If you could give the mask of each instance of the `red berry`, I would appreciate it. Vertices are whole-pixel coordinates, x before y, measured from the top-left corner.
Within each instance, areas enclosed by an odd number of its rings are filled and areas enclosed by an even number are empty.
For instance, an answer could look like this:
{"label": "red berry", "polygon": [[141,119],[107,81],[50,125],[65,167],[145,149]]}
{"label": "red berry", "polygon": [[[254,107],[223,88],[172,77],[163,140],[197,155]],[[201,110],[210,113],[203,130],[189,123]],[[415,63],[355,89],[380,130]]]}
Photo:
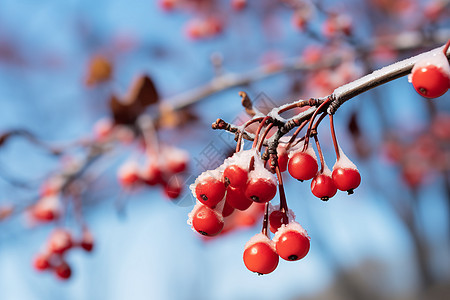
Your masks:
{"label": "red berry", "polygon": [[273,239],[276,240],[276,250],[279,256],[284,259],[290,261],[295,261],[301,259],[306,256],[309,251],[310,247],[310,242],[309,238],[302,233],[298,231],[294,230],[287,230],[278,235]]}
{"label": "red berry", "polygon": [[283,213],[279,210],[275,210],[270,213],[269,218],[270,231],[273,233],[276,233],[278,229],[279,228],[280,228],[282,224],[288,224],[288,219],[285,213]]}
{"label": "red berry", "polygon": [[230,165],[224,170],[223,175],[223,181],[228,185],[237,188],[241,188],[245,187],[248,179],[248,171],[236,165]]}
{"label": "red berry", "polygon": [[231,2],[232,8],[236,11],[240,11],[244,9],[247,5],[247,0],[232,0]]}
{"label": "red berry", "polygon": [[159,3],[160,6],[163,10],[168,11],[172,11],[175,7],[177,3],[177,0],[160,0]]}
{"label": "red berry", "polygon": [[195,230],[201,234],[207,236],[214,236],[220,233],[224,226],[224,222],[223,218],[210,208],[202,204],[194,213],[192,220],[192,225]]}
{"label": "red berry", "polygon": [[414,70],[412,73],[411,81],[415,89],[418,93],[424,97],[429,98],[435,98],[440,96],[447,92],[450,84],[450,79],[441,69],[434,65],[425,65],[427,66],[420,67]]}
{"label": "red berry", "polygon": [[185,28],[187,36],[192,39],[196,40],[197,39],[203,38],[208,34],[208,30],[207,26],[204,21],[203,21],[199,19],[192,19],[186,24],[186,28]]}
{"label": "red berry", "polygon": [[153,186],[158,184],[163,183],[163,181],[162,172],[159,166],[155,163],[148,163],[145,167],[144,172],[143,170],[140,174],[140,179],[145,183],[150,186]]}
{"label": "red berry", "polygon": [[243,190],[229,186],[227,189],[226,200],[227,203],[232,207],[239,210],[245,210],[249,208],[253,202],[248,198],[245,195]]}
{"label": "red berry", "polygon": [[243,255],[244,264],[250,271],[258,273],[260,275],[264,274],[268,274],[274,271],[277,266],[279,261],[279,257],[275,250],[273,246],[273,242],[264,236],[265,239],[261,237],[259,241],[246,245]]}
{"label": "red berry", "polygon": [[92,235],[89,231],[85,230],[83,233],[82,239],[80,243],[80,246],[85,250],[90,253],[93,249],[94,245],[94,239]]}
{"label": "red berry", "polygon": [[177,176],[173,176],[164,186],[164,194],[170,199],[175,199],[179,197],[182,191],[183,185],[183,181]]}
{"label": "red berry", "polygon": [[304,30],[306,26],[308,21],[303,12],[294,12],[294,13],[292,16],[291,22],[295,28],[300,30]]}
{"label": "red berry", "polygon": [[214,36],[221,33],[223,30],[223,23],[220,19],[213,17],[211,17],[205,20],[205,24],[207,32],[207,36]]}
{"label": "red berry", "polygon": [[337,191],[337,189],[331,176],[322,173],[317,175],[313,178],[313,179],[311,183],[311,190],[314,195],[324,201],[328,201],[327,200],[335,195]]}
{"label": "red berry", "polygon": [[306,180],[313,178],[316,174],[318,170],[318,166],[317,161],[313,156],[306,152],[301,151],[291,155],[293,156],[289,159],[288,166],[288,170],[291,176],[296,179],[301,181]]}
{"label": "red berry", "polygon": [[33,262],[33,265],[36,270],[41,271],[46,270],[50,268],[49,256],[46,254],[38,254],[35,258]]}
{"label": "red berry", "polygon": [[224,206],[222,211],[222,215],[223,217],[227,217],[231,215],[234,212],[235,208],[230,205],[226,200],[224,203]]}
{"label": "red berry", "polygon": [[73,246],[73,242],[71,234],[67,231],[63,229],[58,229],[54,230],[50,237],[49,244],[49,250],[53,253],[62,254]]}
{"label": "red berry", "polygon": [[262,178],[251,178],[248,182],[245,192],[245,196],[255,202],[261,203],[265,203],[273,199],[276,194],[277,190],[276,184],[272,181],[268,179]]}
{"label": "red berry", "polygon": [[348,168],[344,168],[338,167],[338,168],[334,169],[332,173],[332,178],[337,189],[341,190],[342,191],[346,191],[350,194],[352,194],[354,189],[358,187],[360,185],[361,179],[360,173],[359,173],[357,169]]}
{"label": "red berry", "polygon": [[135,184],[139,182],[140,178],[138,170],[137,165],[133,163],[126,163],[119,169],[118,173],[118,177],[120,184],[124,187],[131,187],[135,185]]}
{"label": "red berry", "polygon": [[56,275],[59,279],[66,280],[71,277],[71,269],[69,265],[65,262],[62,262],[61,264],[57,266],[54,270]]}
{"label": "red berry", "polygon": [[226,189],[224,183],[218,180],[211,176],[206,178],[202,180],[196,185],[195,189],[196,197],[199,201],[208,206],[212,208],[216,206],[223,198],[225,194]]}
{"label": "red berry", "polygon": [[38,201],[30,210],[31,214],[35,219],[40,221],[45,222],[51,221],[59,218],[60,214],[60,207],[59,198],[56,196],[48,196],[40,199]]}
{"label": "red berry", "polygon": [[187,161],[185,160],[171,160],[169,159],[167,163],[167,167],[170,172],[175,173],[180,173],[185,171],[187,167]]}

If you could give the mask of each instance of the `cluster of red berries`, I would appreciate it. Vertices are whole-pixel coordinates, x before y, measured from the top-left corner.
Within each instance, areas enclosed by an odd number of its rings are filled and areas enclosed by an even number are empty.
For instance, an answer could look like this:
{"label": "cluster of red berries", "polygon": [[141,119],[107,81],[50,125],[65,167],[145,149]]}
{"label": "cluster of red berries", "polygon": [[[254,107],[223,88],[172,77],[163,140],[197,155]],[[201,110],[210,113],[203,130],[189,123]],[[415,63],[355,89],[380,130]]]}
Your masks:
{"label": "cluster of red berries", "polygon": [[146,160],[140,167],[137,161],[128,161],[121,166],[118,171],[118,180],[123,187],[129,189],[144,185],[153,186],[162,185],[164,194],[170,199],[175,199],[179,197],[182,192],[184,182],[182,174],[187,168],[189,156],[186,152],[180,149],[172,147],[164,147],[159,156],[163,156],[164,159],[155,156],[157,155],[149,154],[146,158]]}
{"label": "cluster of red berries", "polygon": [[251,271],[261,275],[270,273],[274,271],[278,265],[280,256],[283,260],[292,261],[297,261],[305,257],[309,251],[310,247],[310,239],[307,233],[299,223],[295,221],[292,211],[289,211],[289,223],[287,214],[278,209],[274,209],[271,205],[269,211],[272,210],[269,216],[270,230],[275,234],[272,241],[267,234],[261,233],[255,235],[245,245],[243,256],[243,260],[246,267]]}
{"label": "cluster of red berries", "polygon": [[[359,172],[356,167],[339,148],[340,155],[335,164],[332,171],[324,164],[319,172],[317,158],[314,151],[310,145],[306,150],[300,149],[292,149],[288,155],[286,151],[279,151],[278,163],[282,172],[286,169],[286,164],[289,173],[292,177],[300,181],[311,180],[311,192],[317,197],[325,201],[337,194],[337,190],[346,191],[351,195],[354,189],[360,185],[361,177]],[[287,162],[287,155],[289,158]]]}
{"label": "cluster of red berries", "polygon": [[254,203],[266,203],[273,199],[277,191],[277,184],[275,176],[264,167],[264,163],[254,149],[235,153],[233,156],[225,160],[224,164],[214,170],[210,170],[202,173],[190,187],[193,194],[197,200],[197,204],[190,214],[188,222],[192,228],[203,235],[210,236],[218,235],[224,227],[224,218],[229,216],[236,210],[245,211]]}
{"label": "cluster of red berries", "polygon": [[420,60],[415,64],[409,77],[409,81],[411,82],[418,93],[424,97],[429,98],[434,98],[439,97],[446,93],[450,86],[450,66],[446,54],[449,42],[442,52],[439,48],[439,51],[427,56]]}
{"label": "cluster of red berries", "polygon": [[52,271],[60,280],[66,280],[70,278],[72,274],[71,268],[65,258],[66,255],[69,250],[78,247],[88,252],[92,251],[94,244],[94,238],[88,230],[84,230],[81,238],[79,241],[75,241],[69,231],[60,228],[53,231],[43,252],[38,254],[33,261],[34,268],[39,271]]}
{"label": "cluster of red berries", "polygon": [[[244,262],[248,269],[260,274],[266,274],[272,272],[277,266],[279,257],[291,261],[299,260],[308,253],[310,245],[307,233],[295,220],[293,212],[288,209],[286,200],[282,199],[280,191],[280,207],[274,210],[269,203],[275,196],[277,192],[277,179],[265,161],[261,159],[259,152],[254,147],[249,150],[242,150],[237,152],[216,169],[203,172],[190,187],[193,195],[197,198],[197,203],[189,215],[188,224],[196,231],[205,236],[215,236],[222,232],[227,218],[232,215],[235,210],[244,211],[253,205],[262,204],[269,205],[266,212],[267,220],[263,226],[263,233],[257,235],[248,242],[244,251]],[[350,194],[360,185],[361,177],[356,167],[339,148],[338,158],[332,172],[327,167],[323,161],[320,172],[315,152],[309,145],[287,149],[285,144],[280,144],[277,149],[277,163],[280,173],[288,170],[291,176],[301,181],[312,179],[311,186],[312,193],[323,200],[327,200],[335,195],[338,189],[346,191]],[[268,229],[276,235],[272,241],[268,235]]]}

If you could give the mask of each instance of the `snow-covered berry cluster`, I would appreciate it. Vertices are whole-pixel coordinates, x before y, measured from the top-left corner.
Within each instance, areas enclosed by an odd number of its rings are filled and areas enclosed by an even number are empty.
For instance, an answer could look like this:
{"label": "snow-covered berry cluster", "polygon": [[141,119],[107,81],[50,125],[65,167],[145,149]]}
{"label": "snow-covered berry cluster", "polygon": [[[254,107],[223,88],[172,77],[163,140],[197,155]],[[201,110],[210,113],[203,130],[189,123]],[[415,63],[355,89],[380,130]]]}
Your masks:
{"label": "snow-covered berry cluster", "polygon": [[72,274],[71,268],[66,259],[66,256],[69,250],[79,247],[87,252],[91,252],[93,250],[94,242],[93,236],[88,230],[84,230],[81,237],[78,241],[73,238],[71,233],[67,230],[62,228],[58,228],[53,231],[50,236],[48,242],[47,242],[43,251],[35,256],[33,263],[34,268],[38,271],[52,271],[60,280],[66,280],[70,278]]}
{"label": "snow-covered berry cluster", "polygon": [[[316,134],[309,128],[305,136],[297,139],[298,133],[306,122],[289,138],[279,139],[275,155],[268,155],[271,148],[267,137],[273,125],[271,117],[256,116],[234,131],[239,134],[236,152],[217,168],[203,172],[190,187],[191,191],[197,202],[189,216],[188,223],[193,230],[205,236],[216,236],[220,234],[228,221],[236,211],[245,211],[252,207],[264,205],[264,214],[262,231],[250,239],[245,246],[243,257],[246,268],[259,274],[268,274],[276,269],[280,258],[289,261],[296,261],[306,256],[310,248],[310,239],[306,231],[296,220],[295,215],[288,207],[283,185],[282,173],[286,172],[299,181],[311,180],[311,192],[317,197],[323,200],[327,200],[335,195],[338,189],[352,194],[354,189],[358,187],[361,181],[360,173],[337,144],[333,126],[331,126],[337,159],[332,171],[326,166]],[[242,145],[242,139],[247,126],[255,122],[260,122],[259,127],[254,136],[252,149],[245,150]],[[317,157],[308,140],[312,135],[315,139],[322,167],[319,169]],[[226,124],[219,118],[212,127],[232,128],[231,124]],[[280,205],[274,206],[270,203],[277,195],[277,187],[279,191]],[[308,121],[313,125],[315,113]],[[269,238],[271,231],[274,235],[273,239]],[[317,122],[313,129],[316,132]],[[265,151],[261,152],[264,144]]]}
{"label": "snow-covered berry cluster", "polygon": [[268,170],[264,167],[264,163],[254,149],[236,152],[232,157],[226,159],[224,163],[216,169],[203,172],[190,187],[193,194],[197,198],[197,203],[192,211],[189,215],[188,223],[198,232],[207,236],[214,236],[219,234],[224,226],[225,218],[231,215],[235,210],[244,211],[248,209],[253,203],[265,203],[271,200],[275,197],[277,190],[277,184],[276,177]]}

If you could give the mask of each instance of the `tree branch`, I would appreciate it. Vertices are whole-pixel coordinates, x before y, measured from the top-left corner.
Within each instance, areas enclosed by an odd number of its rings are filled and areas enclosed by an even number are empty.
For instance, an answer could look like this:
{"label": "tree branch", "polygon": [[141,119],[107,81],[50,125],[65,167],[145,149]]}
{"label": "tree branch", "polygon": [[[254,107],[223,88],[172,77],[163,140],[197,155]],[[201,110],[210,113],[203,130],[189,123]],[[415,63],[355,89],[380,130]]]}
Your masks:
{"label": "tree branch", "polygon": [[[365,76],[350,83],[344,85],[334,90],[330,97],[333,100],[327,110],[329,114],[334,114],[341,105],[348,100],[373,88],[409,74],[416,63],[426,57],[443,50],[444,46],[432,50],[398,62],[375,71]],[[450,50],[447,50],[446,56],[450,60]]]}

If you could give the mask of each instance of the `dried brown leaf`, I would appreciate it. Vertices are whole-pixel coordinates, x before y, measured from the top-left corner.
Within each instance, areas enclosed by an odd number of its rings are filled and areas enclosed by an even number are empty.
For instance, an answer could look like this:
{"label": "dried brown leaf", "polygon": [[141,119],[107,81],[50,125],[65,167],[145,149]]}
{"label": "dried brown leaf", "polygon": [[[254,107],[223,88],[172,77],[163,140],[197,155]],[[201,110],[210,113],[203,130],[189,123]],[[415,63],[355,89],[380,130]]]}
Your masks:
{"label": "dried brown leaf", "polygon": [[239,97],[240,95],[242,99],[241,102],[246,111],[247,114],[251,116],[253,116],[256,114],[254,110],[253,109],[253,104],[249,97],[248,96],[245,92],[241,91],[240,93],[239,91]]}
{"label": "dried brown leaf", "polygon": [[158,102],[159,100],[159,96],[155,86],[153,82],[150,77],[146,75],[142,75],[135,80],[132,85],[127,95],[124,100],[128,103],[138,102],[145,107]]}
{"label": "dried brown leaf", "polygon": [[150,105],[159,102],[159,96],[152,80],[148,76],[144,75],[137,78],[132,84],[127,96],[123,99],[118,99],[116,95],[111,96],[110,103],[110,107],[115,123],[120,124],[131,125],[135,123],[137,119],[145,110]]}
{"label": "dried brown leaf", "polygon": [[131,125],[135,123],[138,117],[146,109],[138,102],[128,103],[124,103],[119,100],[115,95],[112,95],[109,103],[113,118],[116,124]]}
{"label": "dried brown leaf", "polygon": [[89,63],[88,68],[86,80],[86,85],[93,86],[110,80],[113,71],[113,67],[111,62],[106,56],[102,55],[94,55],[91,59]]}

